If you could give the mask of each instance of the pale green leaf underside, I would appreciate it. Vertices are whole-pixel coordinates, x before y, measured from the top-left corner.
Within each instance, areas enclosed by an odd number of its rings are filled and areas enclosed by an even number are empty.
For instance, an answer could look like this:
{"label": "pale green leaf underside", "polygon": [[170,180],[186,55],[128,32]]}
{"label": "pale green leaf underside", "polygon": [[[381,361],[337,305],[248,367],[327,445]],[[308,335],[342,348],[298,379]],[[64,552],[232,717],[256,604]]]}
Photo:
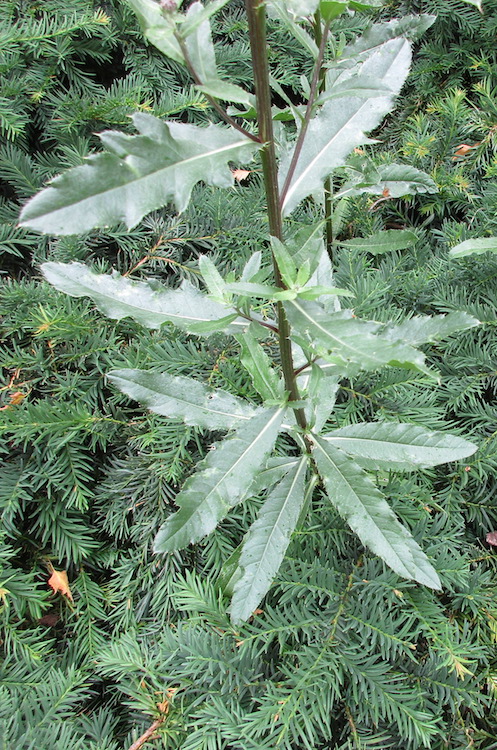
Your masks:
{"label": "pale green leaf underside", "polygon": [[191,30],[186,37],[185,44],[190,62],[198,77],[202,82],[217,78],[217,70],[214,47],[212,39],[211,30],[209,19],[205,17],[204,8],[201,2],[193,2],[188,8],[186,15],[184,24],[181,29],[183,36],[185,35],[185,28],[190,27]]}
{"label": "pale green leaf underside", "polygon": [[405,249],[414,245],[417,240],[417,235],[409,230],[384,230],[365,238],[356,238],[346,241],[340,241],[340,244],[349,248],[367,251],[375,255]]}
{"label": "pale green leaf underside", "polygon": [[335,85],[327,92],[322,94],[317,101],[318,105],[323,104],[330,99],[350,97],[371,98],[378,96],[392,95],[390,88],[373,78],[360,77],[356,75],[350,77]]}
{"label": "pale green leaf underside", "polygon": [[184,282],[179,289],[173,290],[158,286],[142,281],[131,280],[117,274],[111,275],[95,273],[84,265],[76,262],[67,264],[51,262],[46,262],[41,267],[46,279],[59,290],[75,297],[90,297],[101,311],[111,318],[118,319],[130,317],[148,328],[158,328],[163,324],[169,322],[184,330],[192,332],[201,332],[199,328],[210,324],[217,325],[220,329],[242,331],[248,324],[240,319],[234,321],[235,315],[230,315],[231,311],[206,297],[188,282]]}
{"label": "pale green leaf underside", "polygon": [[426,556],[408,530],[400,523],[383,495],[364,472],[361,467],[345,454],[318,436],[313,436],[314,447],[313,457],[329,498],[340,514],[359,538],[365,547],[383,559],[388,566],[402,577],[414,580],[431,588],[440,589],[441,585],[438,575]]}
{"label": "pale green leaf underside", "polygon": [[360,423],[341,428],[322,436],[326,442],[354,457],[363,468],[407,471],[459,460],[470,456],[477,450],[477,446],[460,437],[437,431],[430,431],[417,425],[381,422],[377,423]]}
{"label": "pale green leaf underside", "polygon": [[232,129],[215,125],[204,127],[175,122],[164,122],[146,113],[138,113],[133,116],[134,124],[140,134],[131,136],[113,131],[101,133],[100,138],[108,150],[89,157],[84,164],[62,174],[28,202],[21,213],[20,224],[42,232],[60,235],[83,233],[96,228],[105,228],[122,222],[131,229],[148,213],[172,202],[180,212],[186,208],[194,185],[200,181],[219,187],[230,187],[233,183],[233,177],[228,165],[230,161],[247,161],[259,146]]}
{"label": "pale green leaf underside", "polygon": [[175,23],[173,18],[163,14],[159,5],[155,0],[125,0],[137,16],[140,26],[145,37],[164,54],[177,62],[184,63],[184,59],[179,42],[175,36]]}
{"label": "pale green leaf underside", "polygon": [[[390,94],[367,99],[360,97],[338,97],[326,102],[316,116],[311,120],[303,147],[283,203],[283,214],[287,215],[307,196],[321,189],[325,179],[334,169],[345,164],[347,157],[354,147],[367,142],[366,133],[378,125],[392,107],[394,97],[400,90],[409,70],[411,55],[409,43],[403,37],[390,40],[374,51],[362,65],[359,74],[354,78],[357,84],[363,75],[369,80],[374,78],[390,89]],[[287,175],[293,152],[293,145],[282,154],[280,176],[282,185]],[[335,78],[334,85],[342,85],[344,77],[352,74],[346,69]]]}
{"label": "pale green leaf underside", "polygon": [[446,315],[428,316],[415,316],[398,325],[388,326],[382,334],[392,341],[404,341],[414,346],[443,339],[455,333],[472,328],[479,325],[480,321],[467,313],[457,310]]}
{"label": "pale green leaf underside", "polygon": [[399,164],[390,164],[377,166],[369,165],[364,172],[353,173],[347,182],[342,187],[336,195],[336,197],[359,195],[365,193],[382,196],[389,198],[398,198],[411,194],[437,193],[438,189],[434,181],[424,172],[409,165]]}
{"label": "pale green leaf underside", "polygon": [[239,561],[239,566],[244,572],[235,585],[230,609],[232,622],[237,623],[247,620],[268,590],[282,562],[292,534],[297,524],[304,501],[304,483],[308,461],[305,455],[288,474],[273,488],[261,509],[258,517],[249,530],[244,541]]}
{"label": "pale green leaf underside", "polygon": [[230,0],[211,0],[202,6],[200,2],[201,9],[194,14],[188,12],[184,17],[180,19],[181,24],[180,31],[182,37],[187,37],[202,23],[209,20],[211,16],[216,13],[230,2]]}
{"label": "pale green leaf underside", "polygon": [[187,481],[175,500],[180,509],[170,517],[160,529],[154,543],[154,550],[159,553],[168,552],[183,548],[190,544],[198,541],[213,531],[217,525],[227,514],[231,508],[246,498],[258,472],[262,470],[273,447],[281,425],[285,409],[276,408],[271,410],[265,410],[240,426],[232,435],[216,445],[198,466],[196,472]]}
{"label": "pale green leaf underside", "polygon": [[214,98],[235,103],[245,104],[249,107],[255,107],[256,103],[255,97],[239,86],[219,79],[213,80],[206,80],[201,84],[195,87],[202,92]]}
{"label": "pale green leaf underside", "polygon": [[191,378],[135,369],[122,369],[109,372],[107,377],[118,389],[153,412],[175,419],[182,419],[186,424],[212,430],[227,430],[238,424],[242,420],[248,420],[257,413],[257,409],[245,401],[219,389],[212,389]]}
{"label": "pale green leaf underside", "polygon": [[304,371],[302,375],[298,378],[298,382],[300,390],[307,393],[308,404],[306,408],[306,414],[309,424],[313,427],[314,431],[319,433],[335,407],[336,397],[339,386],[338,379],[331,376],[325,375],[323,370],[319,365],[312,363],[310,370]]}
{"label": "pale green leaf underside", "polygon": [[319,0],[285,0],[286,6],[289,12],[290,12],[296,16],[303,18],[311,15],[315,12],[319,5]]}
{"label": "pale green leaf underside", "polygon": [[201,255],[198,260],[199,268],[210,295],[213,299],[218,300],[222,302],[224,298],[226,287],[226,283],[219,272],[216,266],[208,255]]}
{"label": "pale green leaf underside", "polygon": [[288,318],[293,328],[293,339],[305,348],[310,349],[327,361],[339,365],[355,364],[355,369],[373,370],[388,364],[404,367],[412,367],[425,372],[424,356],[421,352],[402,342],[390,340],[378,334],[381,325],[373,322],[354,318],[349,310],[336,313],[328,313],[315,303],[296,299],[284,303]]}
{"label": "pale green leaf underside", "polygon": [[459,258],[474,254],[482,254],[488,252],[497,252],[497,237],[488,237],[490,238],[469,239],[453,247],[449,253],[450,257],[455,258]]}
{"label": "pale green leaf underside", "polygon": [[436,21],[436,15],[420,14],[418,15],[408,15],[383,23],[374,24],[352,43],[346,47],[340,58],[340,63],[359,58],[367,58],[388,40],[393,38],[404,37],[412,41],[418,39]]}

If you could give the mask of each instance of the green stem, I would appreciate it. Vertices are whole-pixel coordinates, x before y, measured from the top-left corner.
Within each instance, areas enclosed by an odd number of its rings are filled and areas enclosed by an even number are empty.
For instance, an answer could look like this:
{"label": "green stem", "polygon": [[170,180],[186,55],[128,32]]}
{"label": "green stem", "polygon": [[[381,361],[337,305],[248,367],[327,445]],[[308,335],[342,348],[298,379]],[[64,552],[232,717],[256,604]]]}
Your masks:
{"label": "green stem", "polygon": [[[261,157],[267,205],[270,234],[283,242],[282,216],[280,206],[278,183],[278,173],[275,150],[271,106],[271,95],[269,83],[269,68],[267,54],[266,23],[265,7],[262,0],[246,0],[246,9],[248,20],[257,107],[260,140],[264,143],[261,153]],[[288,391],[290,400],[296,402],[301,400],[295,376],[290,337],[290,326],[282,303],[278,302],[277,307],[280,355],[286,390]],[[294,411],[298,425],[305,431],[307,424],[304,410],[296,407]],[[285,286],[273,255],[273,262],[276,285],[280,288],[285,288]]]}
{"label": "green stem", "polygon": [[333,246],[334,242],[333,225],[333,179],[331,175],[324,181],[325,205],[325,221],[326,243],[327,252],[331,262],[333,265]]}
{"label": "green stem", "polygon": [[281,193],[280,204],[282,207],[293,178],[295,171],[302,149],[310,122],[318,88],[318,84],[320,84],[323,63],[329,29],[329,24],[327,23],[324,28],[319,46],[319,50],[310,87],[309,97],[303,122],[297,139],[292,157]]}
{"label": "green stem", "polygon": [[[332,218],[333,212],[333,179],[330,175],[325,181],[324,185],[325,203],[325,221],[326,247],[331,263],[333,263],[333,222]],[[321,15],[318,9],[314,16],[313,28],[315,41],[318,46],[321,46],[323,35],[321,21]],[[323,67],[320,74],[320,81],[319,90],[321,94],[324,91],[326,83],[325,78],[326,73]]]}
{"label": "green stem", "polygon": [[[215,99],[204,92],[205,97],[210,104],[218,113],[225,122],[250,139],[256,142],[260,142],[260,139],[242,126],[237,123]],[[180,46],[183,56],[185,60],[186,66],[196,85],[203,85],[203,82],[198,75],[194,67],[188,52],[188,50],[184,41],[180,34],[176,33],[175,36]]]}

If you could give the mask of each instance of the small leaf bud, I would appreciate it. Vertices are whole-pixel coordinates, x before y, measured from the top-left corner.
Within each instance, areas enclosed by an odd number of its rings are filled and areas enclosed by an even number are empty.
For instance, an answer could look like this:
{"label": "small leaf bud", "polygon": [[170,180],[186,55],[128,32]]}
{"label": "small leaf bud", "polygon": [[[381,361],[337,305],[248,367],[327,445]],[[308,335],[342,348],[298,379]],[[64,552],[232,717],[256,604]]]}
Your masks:
{"label": "small leaf bud", "polygon": [[160,0],[159,4],[161,9],[164,11],[168,12],[172,12],[176,10],[177,10],[177,4],[176,0]]}

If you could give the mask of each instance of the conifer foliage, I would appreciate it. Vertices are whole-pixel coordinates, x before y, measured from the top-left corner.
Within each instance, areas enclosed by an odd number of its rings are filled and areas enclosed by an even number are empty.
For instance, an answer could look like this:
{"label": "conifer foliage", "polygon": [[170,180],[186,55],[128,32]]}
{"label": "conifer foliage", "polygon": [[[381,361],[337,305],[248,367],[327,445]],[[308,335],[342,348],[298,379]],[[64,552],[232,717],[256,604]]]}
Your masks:
{"label": "conifer foliage", "polygon": [[[496,680],[492,655],[496,617],[492,554],[480,542],[497,521],[491,497],[493,468],[492,351],[489,269],[473,299],[446,286],[448,272],[463,291],[476,270],[430,247],[417,224],[387,230],[364,211],[365,238],[351,238],[348,211],[380,196],[421,205],[437,191],[433,177],[393,157],[386,170],[369,153],[369,135],[392,108],[408,73],[412,42],[433,23],[427,16],[380,20],[368,3],[314,0],[182,3],[130,0],[97,10],[77,1],[73,20],[4,13],[6,33],[26,40],[35,31],[48,40],[42,61],[51,56],[53,38],[65,38],[67,58],[76,60],[86,43],[86,22],[106,28],[103,49],[131,71],[114,92],[90,69],[68,95],[54,88],[35,154],[21,130],[5,129],[6,138],[18,140],[4,171],[10,186],[3,204],[7,224],[22,201],[21,225],[6,248],[18,276],[4,285],[4,359],[7,375],[2,414],[6,470],[0,481],[0,499],[4,529],[0,591],[3,623],[2,730],[8,746],[111,749],[135,747],[210,748],[448,748],[491,748],[495,729],[490,717]],[[69,119],[78,84],[82,93],[103,88],[99,142]],[[45,280],[22,278],[27,249],[35,246]],[[57,108],[68,127],[57,154],[48,157],[44,145],[53,142]],[[42,67],[27,45],[19,74]],[[247,183],[233,186],[233,167],[243,167]],[[37,192],[60,165],[72,167]],[[139,109],[131,123],[118,121],[124,110]],[[124,93],[138,81],[140,104]],[[266,23],[274,55],[267,69]]]}

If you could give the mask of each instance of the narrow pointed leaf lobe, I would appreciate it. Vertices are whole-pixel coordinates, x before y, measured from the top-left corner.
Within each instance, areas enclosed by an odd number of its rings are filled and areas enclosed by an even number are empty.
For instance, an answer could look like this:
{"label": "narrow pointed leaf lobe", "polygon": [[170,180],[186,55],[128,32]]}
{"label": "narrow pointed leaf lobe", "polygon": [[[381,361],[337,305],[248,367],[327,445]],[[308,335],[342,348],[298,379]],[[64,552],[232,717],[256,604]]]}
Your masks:
{"label": "narrow pointed leaf lobe", "polygon": [[313,457],[329,498],[340,514],[359,538],[364,546],[383,559],[388,566],[402,577],[414,580],[431,588],[440,589],[441,585],[438,575],[426,556],[410,533],[399,521],[383,495],[357,463],[325,440],[317,436],[313,436],[314,449]]}
{"label": "narrow pointed leaf lobe", "polygon": [[265,410],[240,426],[232,435],[216,445],[199,465],[195,474],[190,477],[176,498],[176,502],[180,509],[169,518],[159,530],[154,543],[154,550],[159,553],[168,552],[183,548],[190,544],[198,541],[213,531],[218,523],[226,516],[229,510],[245,498],[258,472],[263,469],[277,437],[285,411],[284,407],[270,410]]}

